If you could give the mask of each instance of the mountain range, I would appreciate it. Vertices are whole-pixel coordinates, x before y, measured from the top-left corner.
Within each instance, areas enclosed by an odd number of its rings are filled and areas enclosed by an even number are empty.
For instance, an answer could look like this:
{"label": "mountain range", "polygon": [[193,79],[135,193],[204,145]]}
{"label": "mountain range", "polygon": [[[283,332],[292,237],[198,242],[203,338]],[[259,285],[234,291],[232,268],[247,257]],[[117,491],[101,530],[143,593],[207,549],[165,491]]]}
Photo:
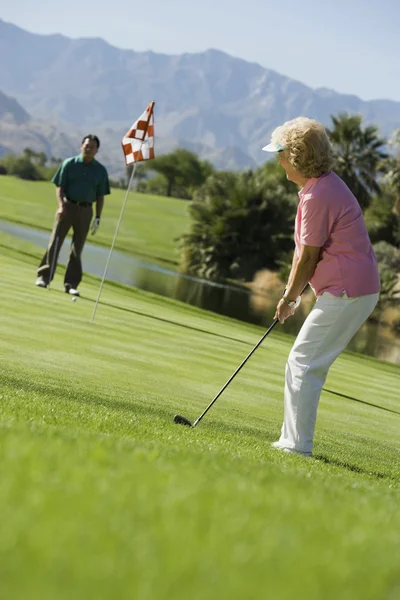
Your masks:
{"label": "mountain range", "polygon": [[332,115],[342,112],[363,114],[366,123],[376,124],[384,136],[400,126],[400,102],[385,100],[364,101],[356,96],[340,94],[325,88],[314,89],[266,68],[212,49],[197,54],[168,55],[119,49],[100,38],[71,39],[62,35],[37,35],[0,20],[0,56],[4,57],[0,66],[0,152],[31,146],[52,155],[63,157],[78,151],[81,136],[89,131],[98,134],[102,142],[101,161],[115,174],[123,171],[120,139],[152,99],[156,102],[155,123],[157,154],[183,146],[210,160],[219,168],[235,169],[253,167],[266,159],[261,147],[268,141],[274,127],[295,116],[306,115],[330,125]]}

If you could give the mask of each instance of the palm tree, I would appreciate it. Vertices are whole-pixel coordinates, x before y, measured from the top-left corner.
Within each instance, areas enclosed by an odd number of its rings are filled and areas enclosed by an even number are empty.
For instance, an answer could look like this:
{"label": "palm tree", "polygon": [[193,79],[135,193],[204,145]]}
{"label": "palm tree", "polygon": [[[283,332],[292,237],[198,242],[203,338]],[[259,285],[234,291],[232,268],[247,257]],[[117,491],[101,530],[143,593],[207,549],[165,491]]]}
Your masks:
{"label": "palm tree", "polygon": [[386,179],[395,195],[395,201],[393,207],[393,213],[399,217],[400,217],[400,129],[395,130],[389,141],[389,146],[393,148],[395,154],[386,160]]}
{"label": "palm tree", "polygon": [[336,157],[335,171],[345,182],[354,194],[363,210],[369,206],[373,194],[381,192],[377,178],[382,169],[382,161],[387,158],[387,154],[381,149],[387,141],[379,136],[377,127],[373,126],[362,127],[362,116],[342,113],[336,117],[332,115],[333,129],[328,131]]}
{"label": "palm tree", "polygon": [[148,163],[145,168],[149,171],[154,171],[161,175],[165,178],[167,186],[166,196],[171,196],[179,190],[179,188],[183,188],[184,193],[184,197],[191,198],[195,190],[201,186],[213,171],[212,165],[207,161],[201,161],[195,153],[183,148],[179,148],[170,153],[163,155]]}
{"label": "palm tree", "polygon": [[259,269],[277,269],[282,258],[293,248],[293,224],[296,211],[296,195],[287,191],[275,177],[264,178],[261,184],[252,171],[239,173],[219,172],[212,174],[197,192],[189,210],[191,218],[190,232],[181,238],[183,253],[182,269],[191,274],[218,281],[230,279],[250,281]]}
{"label": "palm tree", "polygon": [[392,217],[394,222],[393,231],[394,242],[398,246],[400,246],[400,129],[395,131],[392,138],[391,137],[390,145],[395,147],[396,154],[388,159],[386,160],[388,169],[386,177],[389,185],[394,195],[394,200],[392,210]]}

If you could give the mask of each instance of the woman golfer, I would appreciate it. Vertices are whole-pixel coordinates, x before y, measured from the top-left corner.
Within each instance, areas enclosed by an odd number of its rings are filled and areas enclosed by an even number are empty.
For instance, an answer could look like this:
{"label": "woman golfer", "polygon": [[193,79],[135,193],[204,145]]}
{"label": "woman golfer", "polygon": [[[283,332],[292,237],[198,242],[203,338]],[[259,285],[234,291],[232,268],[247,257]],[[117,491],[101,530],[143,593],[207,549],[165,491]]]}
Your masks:
{"label": "woman golfer", "polygon": [[376,306],[379,297],[380,283],[377,263],[358,202],[347,186],[332,170],[333,158],[332,149],[325,129],[319,122],[301,116],[283,124],[272,132],[271,142],[263,150],[278,153],[279,163],[285,171],[288,179],[301,187],[295,225],[295,250],[290,275],[284,295],[277,305],[275,317],[282,323],[293,314],[297,299],[308,282],[316,295],[316,303],[301,328],[287,360],[284,399],[284,420],[279,441],[272,444],[274,448],[311,457],[318,402],[329,368]]}

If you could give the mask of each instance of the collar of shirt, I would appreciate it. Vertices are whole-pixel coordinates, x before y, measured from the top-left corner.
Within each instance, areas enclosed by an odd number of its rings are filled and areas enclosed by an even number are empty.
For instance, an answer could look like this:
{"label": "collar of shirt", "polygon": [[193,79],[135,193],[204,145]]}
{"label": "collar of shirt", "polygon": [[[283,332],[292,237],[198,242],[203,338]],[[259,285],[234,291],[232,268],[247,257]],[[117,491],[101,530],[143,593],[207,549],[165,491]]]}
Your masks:
{"label": "collar of shirt", "polygon": [[310,178],[303,187],[303,188],[300,189],[298,193],[300,200],[302,200],[315,184],[318,181],[328,176],[333,172],[331,171],[327,172],[329,173],[325,173],[316,178]]}
{"label": "collar of shirt", "polygon": [[310,178],[303,187],[299,190],[298,195],[301,201],[303,199],[307,192],[311,191],[310,190],[313,186],[318,180],[318,178]]}
{"label": "collar of shirt", "polygon": [[76,157],[77,158],[77,162],[83,163],[87,165],[89,165],[94,164],[95,160],[94,158],[89,162],[85,162],[82,154],[81,154]]}

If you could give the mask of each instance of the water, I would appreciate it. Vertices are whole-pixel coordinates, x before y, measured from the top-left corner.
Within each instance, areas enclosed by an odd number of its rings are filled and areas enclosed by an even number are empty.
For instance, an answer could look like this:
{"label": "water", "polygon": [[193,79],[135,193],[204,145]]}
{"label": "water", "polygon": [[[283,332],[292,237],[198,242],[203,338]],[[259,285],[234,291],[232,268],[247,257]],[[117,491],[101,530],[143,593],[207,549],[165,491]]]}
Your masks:
{"label": "water", "polygon": [[[181,274],[161,266],[149,263],[118,251],[113,251],[107,274],[107,279],[181,301],[211,311],[241,320],[268,327],[273,320],[276,304],[282,291],[282,284],[277,284],[272,275],[265,273],[265,278],[270,280],[268,291],[255,292],[246,287],[238,285],[220,284]],[[362,353],[400,365],[400,339],[386,327],[368,321],[359,331],[350,343],[347,349]],[[86,243],[83,256],[84,271],[102,278],[109,251],[108,249]],[[44,249],[47,247],[49,237],[48,233],[0,221],[0,230],[16,237],[32,243]],[[282,331],[296,335],[312,305],[312,298],[308,297],[303,303],[294,316],[282,326]],[[69,242],[67,238],[60,253],[60,264],[67,264],[69,250]]]}

